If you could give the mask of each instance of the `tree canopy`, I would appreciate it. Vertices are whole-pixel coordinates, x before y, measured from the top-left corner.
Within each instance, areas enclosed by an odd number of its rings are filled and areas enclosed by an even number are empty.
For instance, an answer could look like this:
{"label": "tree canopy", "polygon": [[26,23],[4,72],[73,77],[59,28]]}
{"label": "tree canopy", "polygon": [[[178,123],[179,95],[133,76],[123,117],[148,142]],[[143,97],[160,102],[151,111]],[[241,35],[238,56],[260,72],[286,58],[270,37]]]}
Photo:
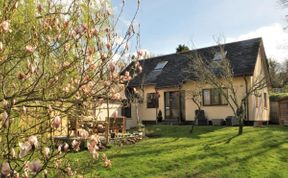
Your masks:
{"label": "tree canopy", "polygon": [[179,44],[177,48],[176,49],[176,53],[178,53],[185,52],[190,50],[189,47],[184,44]]}

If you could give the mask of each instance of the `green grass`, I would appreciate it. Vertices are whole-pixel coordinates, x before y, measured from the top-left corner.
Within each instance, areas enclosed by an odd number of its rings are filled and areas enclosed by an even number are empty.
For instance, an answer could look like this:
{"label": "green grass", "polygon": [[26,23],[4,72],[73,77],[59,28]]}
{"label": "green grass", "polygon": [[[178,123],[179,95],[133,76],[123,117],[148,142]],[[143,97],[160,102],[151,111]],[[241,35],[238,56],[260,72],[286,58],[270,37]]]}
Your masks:
{"label": "green grass", "polygon": [[148,132],[159,136],[156,138],[148,138],[134,145],[130,145],[121,147],[115,147],[105,152],[112,161],[112,169],[106,169],[102,167],[103,163],[98,161],[93,161],[89,154],[85,151],[68,155],[71,160],[71,164],[78,167],[77,171],[87,177],[179,177],[269,177],[273,178],[280,177],[288,177],[288,127],[271,127],[261,128],[245,127],[243,136],[236,136],[237,132],[237,127],[196,127],[192,134],[189,133],[190,126],[152,126],[146,128]]}

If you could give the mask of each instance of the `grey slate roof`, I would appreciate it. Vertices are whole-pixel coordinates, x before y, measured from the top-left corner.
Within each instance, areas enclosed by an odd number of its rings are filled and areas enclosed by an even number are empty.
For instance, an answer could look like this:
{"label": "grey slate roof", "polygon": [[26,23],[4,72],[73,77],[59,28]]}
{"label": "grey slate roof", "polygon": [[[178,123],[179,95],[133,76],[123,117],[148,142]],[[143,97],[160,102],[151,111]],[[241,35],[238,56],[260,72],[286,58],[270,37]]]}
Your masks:
{"label": "grey slate roof", "polygon": [[[187,52],[170,54],[170,55],[159,56],[139,61],[143,69],[142,72],[131,81],[129,83],[128,87],[136,87],[142,85],[153,85],[157,88],[170,87],[176,87],[180,85],[184,82],[188,80],[196,80],[196,77],[193,73],[193,68],[191,64],[191,59],[188,58],[189,55],[193,55],[197,50],[197,53],[204,57],[206,60],[213,59],[215,51],[219,51],[219,45],[193,50]],[[227,53],[226,57],[229,59],[233,68],[234,76],[249,76],[253,75],[254,70],[260,46],[262,42],[262,38],[256,38],[248,40],[229,43],[224,44],[224,49]],[[168,62],[162,71],[155,71],[154,69],[157,64],[162,61],[168,61]],[[124,71],[131,71],[134,65],[133,61]]]}

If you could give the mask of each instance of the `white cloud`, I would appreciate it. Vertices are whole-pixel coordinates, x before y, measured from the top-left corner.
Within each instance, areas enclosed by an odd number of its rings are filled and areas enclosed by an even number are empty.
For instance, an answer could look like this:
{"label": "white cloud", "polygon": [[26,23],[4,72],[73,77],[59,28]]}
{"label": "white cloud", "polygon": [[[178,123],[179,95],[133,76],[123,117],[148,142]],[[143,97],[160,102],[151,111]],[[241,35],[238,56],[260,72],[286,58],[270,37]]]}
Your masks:
{"label": "white cloud", "polygon": [[226,39],[228,43],[229,42],[248,39],[252,38],[261,37],[263,38],[266,54],[268,58],[272,58],[280,62],[282,62],[286,59],[288,59],[288,32],[285,31],[283,26],[278,23],[273,24],[268,26],[264,26],[257,29],[246,34],[243,34],[237,37],[229,37]]}

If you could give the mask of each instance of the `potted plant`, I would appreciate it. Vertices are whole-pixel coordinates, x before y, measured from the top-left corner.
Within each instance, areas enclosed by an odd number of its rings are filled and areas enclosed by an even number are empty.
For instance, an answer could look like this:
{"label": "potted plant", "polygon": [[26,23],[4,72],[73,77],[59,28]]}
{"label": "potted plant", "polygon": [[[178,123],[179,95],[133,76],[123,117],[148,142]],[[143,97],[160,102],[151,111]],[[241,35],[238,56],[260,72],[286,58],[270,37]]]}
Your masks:
{"label": "potted plant", "polygon": [[162,112],[160,109],[157,115],[157,122],[162,122],[163,119]]}
{"label": "potted plant", "polygon": [[145,136],[145,125],[141,123],[139,123],[138,126],[138,130],[139,134],[142,133],[142,136]]}

